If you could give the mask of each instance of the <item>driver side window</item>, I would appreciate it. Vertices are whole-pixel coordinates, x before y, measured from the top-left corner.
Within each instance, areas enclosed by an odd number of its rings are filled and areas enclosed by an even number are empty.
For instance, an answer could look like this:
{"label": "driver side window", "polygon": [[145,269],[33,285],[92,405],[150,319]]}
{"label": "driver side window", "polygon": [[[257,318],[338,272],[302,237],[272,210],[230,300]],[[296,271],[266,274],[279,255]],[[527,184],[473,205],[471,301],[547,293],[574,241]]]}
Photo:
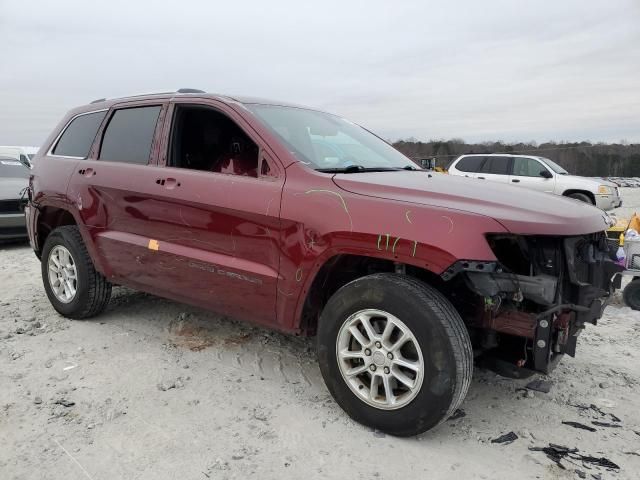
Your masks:
{"label": "driver side window", "polygon": [[[171,142],[171,153],[169,165],[173,167],[243,176],[258,177],[259,146],[233,121],[225,115],[211,108],[200,106],[182,106],[177,106],[174,118]],[[261,170],[264,174],[265,166]]]}
{"label": "driver side window", "polygon": [[517,157],[514,159],[513,174],[514,176],[541,177],[540,172],[547,169],[540,162],[534,159],[523,157]]}

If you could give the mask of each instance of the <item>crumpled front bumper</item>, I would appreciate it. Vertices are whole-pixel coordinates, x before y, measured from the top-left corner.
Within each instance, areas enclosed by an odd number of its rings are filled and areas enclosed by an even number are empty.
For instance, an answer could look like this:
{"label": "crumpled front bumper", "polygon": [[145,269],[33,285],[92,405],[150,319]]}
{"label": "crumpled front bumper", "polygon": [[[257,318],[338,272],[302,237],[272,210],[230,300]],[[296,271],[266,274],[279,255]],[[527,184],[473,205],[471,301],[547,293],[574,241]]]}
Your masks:
{"label": "crumpled front bumper", "polygon": [[[499,262],[489,273],[474,271],[465,271],[466,283],[470,290],[484,298],[484,309],[472,324],[486,332],[495,332],[524,340],[522,351],[529,352],[513,359],[517,366],[546,373],[550,371],[564,353],[575,356],[577,337],[587,323],[596,324],[614,292],[620,285],[622,267],[614,262],[604,233],[571,237],[541,237],[522,239],[522,255],[532,259],[527,271],[514,272]],[[499,346],[499,340],[494,346]]]}

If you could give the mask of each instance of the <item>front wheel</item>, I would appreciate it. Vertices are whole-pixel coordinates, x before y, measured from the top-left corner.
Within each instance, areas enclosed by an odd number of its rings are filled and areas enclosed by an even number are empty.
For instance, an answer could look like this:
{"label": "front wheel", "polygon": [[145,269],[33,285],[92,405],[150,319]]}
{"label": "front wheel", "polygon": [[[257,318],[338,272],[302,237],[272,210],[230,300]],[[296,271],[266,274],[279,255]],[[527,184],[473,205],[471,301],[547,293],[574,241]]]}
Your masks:
{"label": "front wheel", "polygon": [[471,380],[473,365],[473,354],[468,334],[461,318],[449,301],[438,291],[424,283],[410,277],[394,274],[374,274],[356,280],[344,286],[332,296],[321,315],[318,331],[318,352],[321,371],[326,384],[339,405],[356,421],[393,435],[402,436],[416,435],[436,426],[450,416],[463,401]]}
{"label": "front wheel", "polygon": [[42,250],[41,261],[42,278],[47,295],[52,305],[56,311],[66,317],[77,319],[82,319],[92,317],[100,313],[108,303],[111,293],[111,284],[100,273],[96,271],[77,226],[63,226],[52,231],[47,237]]}
{"label": "front wheel", "polygon": [[568,195],[566,195],[570,198],[572,198],[588,204],[594,205],[594,203],[591,198],[587,195],[582,193],[576,192],[577,193],[572,193]]}

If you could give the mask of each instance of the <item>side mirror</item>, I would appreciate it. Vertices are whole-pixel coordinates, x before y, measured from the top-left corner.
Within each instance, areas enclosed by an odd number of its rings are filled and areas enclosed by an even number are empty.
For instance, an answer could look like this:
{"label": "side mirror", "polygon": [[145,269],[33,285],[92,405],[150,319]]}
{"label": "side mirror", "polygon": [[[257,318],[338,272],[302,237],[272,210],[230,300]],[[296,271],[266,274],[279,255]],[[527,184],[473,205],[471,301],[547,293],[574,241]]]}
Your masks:
{"label": "side mirror", "polygon": [[553,177],[552,173],[545,169],[544,169],[540,171],[540,176],[544,178],[548,179]]}

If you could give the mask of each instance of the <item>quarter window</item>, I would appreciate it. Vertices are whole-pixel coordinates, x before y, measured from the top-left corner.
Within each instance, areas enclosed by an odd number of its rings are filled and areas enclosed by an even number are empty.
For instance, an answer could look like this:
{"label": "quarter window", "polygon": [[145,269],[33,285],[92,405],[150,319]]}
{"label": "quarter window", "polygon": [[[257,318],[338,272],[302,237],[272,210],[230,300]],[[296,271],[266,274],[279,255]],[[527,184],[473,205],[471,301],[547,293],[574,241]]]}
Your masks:
{"label": "quarter window", "polygon": [[513,176],[541,177],[540,172],[546,169],[540,162],[534,159],[523,157],[517,157],[514,159]]}
{"label": "quarter window", "polygon": [[148,164],[150,156],[151,147],[161,106],[153,106],[149,107],[139,107],[116,110],[109,122],[103,137],[99,159],[109,161],[139,164]]}
{"label": "quarter window", "polygon": [[481,172],[491,174],[507,175],[509,170],[509,157],[493,156],[487,156],[485,162],[481,168]]}
{"label": "quarter window", "polygon": [[92,145],[99,127],[106,115],[106,111],[101,111],[78,116],[70,123],[64,131],[53,150],[53,155],[86,158]]}
{"label": "quarter window", "polygon": [[480,156],[470,156],[468,157],[464,157],[456,164],[455,168],[460,171],[467,172],[475,173],[479,172],[484,159],[484,157]]}

